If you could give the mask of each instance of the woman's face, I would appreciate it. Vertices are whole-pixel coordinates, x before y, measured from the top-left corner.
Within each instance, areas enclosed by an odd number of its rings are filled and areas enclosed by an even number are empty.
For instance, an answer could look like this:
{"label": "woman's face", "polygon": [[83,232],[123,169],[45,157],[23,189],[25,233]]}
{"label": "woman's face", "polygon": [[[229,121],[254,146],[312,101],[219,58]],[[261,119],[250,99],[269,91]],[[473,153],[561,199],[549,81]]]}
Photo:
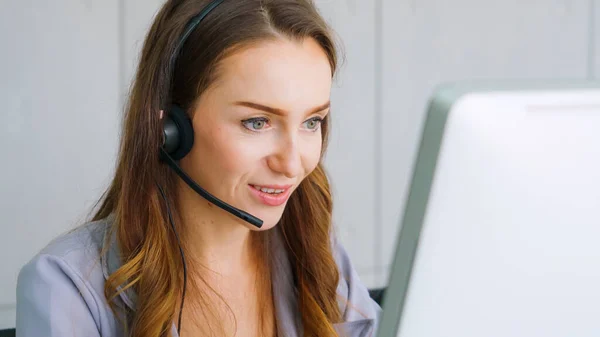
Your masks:
{"label": "woman's face", "polygon": [[[201,186],[220,199],[265,221],[262,229],[272,228],[280,219],[288,199],[304,178],[313,171],[319,162],[322,144],[321,121],[329,111],[331,80],[331,69],[327,56],[314,40],[306,39],[302,44],[284,40],[265,42],[243,50],[223,60],[219,79],[200,98],[192,117],[195,139],[191,152],[182,160],[181,165]],[[225,221],[231,221],[232,216],[215,206],[206,209],[212,219],[228,217]],[[233,218],[249,228],[255,228],[241,219]]]}

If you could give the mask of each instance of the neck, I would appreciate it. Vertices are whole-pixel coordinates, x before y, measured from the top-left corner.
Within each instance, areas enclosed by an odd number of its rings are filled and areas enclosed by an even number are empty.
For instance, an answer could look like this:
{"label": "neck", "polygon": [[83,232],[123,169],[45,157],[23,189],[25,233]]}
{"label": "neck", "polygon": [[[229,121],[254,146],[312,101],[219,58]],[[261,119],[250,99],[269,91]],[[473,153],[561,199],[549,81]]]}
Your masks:
{"label": "neck", "polygon": [[254,269],[254,249],[251,237],[251,230],[237,222],[232,216],[188,189],[182,193],[179,201],[181,221],[183,222],[181,238],[189,253],[191,253],[190,260],[199,265],[223,277],[240,275],[247,272],[250,268]]}

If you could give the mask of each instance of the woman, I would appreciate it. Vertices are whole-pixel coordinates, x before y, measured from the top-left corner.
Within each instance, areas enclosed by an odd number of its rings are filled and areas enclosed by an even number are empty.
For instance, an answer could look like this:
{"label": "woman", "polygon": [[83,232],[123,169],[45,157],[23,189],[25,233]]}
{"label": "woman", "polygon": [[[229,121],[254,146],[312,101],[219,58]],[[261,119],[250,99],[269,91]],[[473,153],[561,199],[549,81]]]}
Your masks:
{"label": "woman", "polygon": [[336,52],[328,27],[309,0],[188,0],[167,2],[158,14],[146,38],[126,111],[116,174],[91,222],[55,240],[23,268],[19,276],[17,294],[17,336],[281,336],[373,336],[380,309],[362,285],[344,250],[333,236],[331,222],[332,202],[327,178],[321,163],[328,132],[330,90],[336,67]]}

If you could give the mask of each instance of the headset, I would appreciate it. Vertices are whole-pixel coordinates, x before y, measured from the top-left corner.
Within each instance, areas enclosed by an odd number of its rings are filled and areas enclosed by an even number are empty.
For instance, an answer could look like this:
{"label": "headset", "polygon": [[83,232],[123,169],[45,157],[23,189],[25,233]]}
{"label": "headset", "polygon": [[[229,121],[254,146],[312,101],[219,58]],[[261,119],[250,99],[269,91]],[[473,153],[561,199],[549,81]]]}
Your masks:
{"label": "headset", "polygon": [[[163,144],[160,148],[159,158],[166,163],[197,193],[212,203],[237,217],[242,219],[259,228],[263,225],[263,221],[252,215],[246,212],[236,208],[215,197],[197,184],[184,172],[176,162],[188,154],[192,147],[194,142],[194,133],[191,121],[189,117],[183,109],[175,104],[171,104],[168,110],[164,111],[163,124]],[[191,33],[208,13],[209,13],[225,0],[214,0],[208,5],[197,15],[192,18],[188,24],[171,58],[170,71],[173,76],[175,62],[180,51],[183,45]]]}
{"label": "headset", "polygon": [[[195,181],[184,172],[177,162],[188,154],[192,148],[194,141],[194,133],[191,120],[184,110],[176,104],[171,104],[162,116],[163,143],[159,150],[159,159],[166,164],[191,188],[198,194],[213,204],[260,229],[264,221],[217,198],[198,185]],[[225,0],[213,0],[197,15],[188,22],[172,56],[170,60],[171,75],[168,80],[172,80],[175,62],[182,47],[191,33],[206,16]],[[168,200],[161,186],[157,183],[158,190],[165,202],[169,220],[176,237],[183,264],[183,287],[179,313],[177,331],[180,336],[181,321],[187,282],[187,268],[184,254],[179,236],[175,227]]]}

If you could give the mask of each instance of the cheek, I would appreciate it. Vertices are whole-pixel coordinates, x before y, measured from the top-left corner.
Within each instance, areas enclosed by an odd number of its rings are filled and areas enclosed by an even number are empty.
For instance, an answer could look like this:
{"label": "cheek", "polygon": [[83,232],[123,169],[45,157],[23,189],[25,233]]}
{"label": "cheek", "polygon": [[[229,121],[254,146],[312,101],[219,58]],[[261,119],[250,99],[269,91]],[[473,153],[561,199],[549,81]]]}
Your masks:
{"label": "cheek", "polygon": [[209,138],[202,141],[209,145],[207,151],[211,153],[210,162],[206,162],[207,166],[216,171],[220,176],[227,175],[235,179],[251,170],[257,165],[257,162],[262,155],[260,152],[261,146],[257,146],[242,137],[235,136],[235,131],[224,129],[216,129],[208,133]]}
{"label": "cheek", "polygon": [[316,168],[320,161],[321,157],[322,144],[320,135],[314,140],[309,141],[311,142],[307,142],[306,150],[304,151],[303,158],[303,165],[306,172],[306,176],[308,175]]}
{"label": "cheek", "polygon": [[207,140],[210,145],[210,151],[212,154],[211,162],[207,162],[206,164],[221,174],[228,172],[235,172],[237,168],[244,159],[239,150],[239,145],[234,142],[226,133],[219,130],[217,130],[211,134],[209,139]]}

